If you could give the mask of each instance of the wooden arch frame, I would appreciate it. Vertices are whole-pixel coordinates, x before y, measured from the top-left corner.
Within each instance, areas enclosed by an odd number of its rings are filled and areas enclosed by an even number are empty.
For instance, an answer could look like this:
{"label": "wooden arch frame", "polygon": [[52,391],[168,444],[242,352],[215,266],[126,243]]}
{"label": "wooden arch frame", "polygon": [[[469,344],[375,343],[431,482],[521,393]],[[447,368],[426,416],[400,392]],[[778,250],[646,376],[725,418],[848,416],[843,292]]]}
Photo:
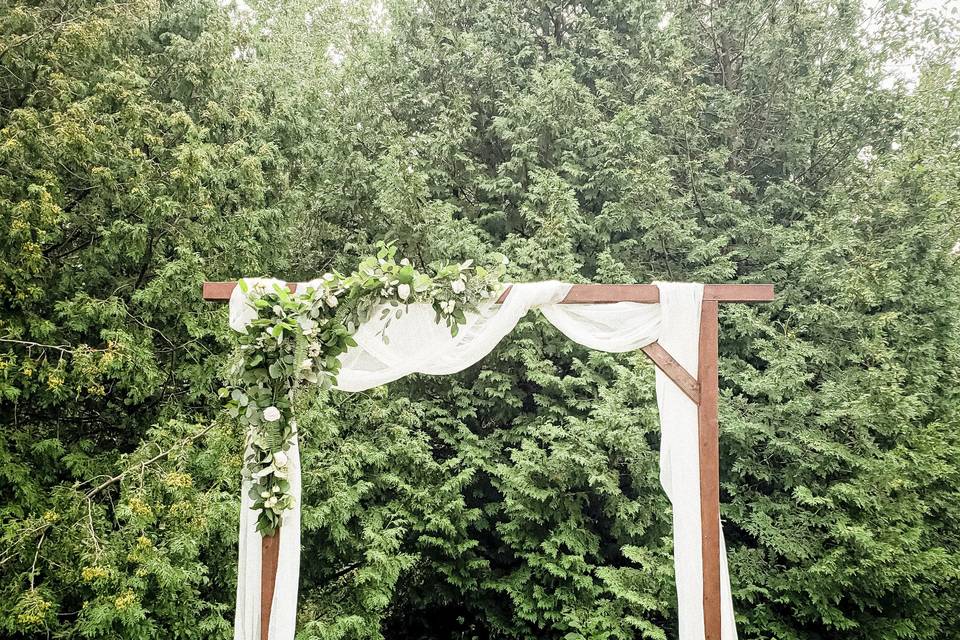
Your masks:
{"label": "wooden arch frame", "polygon": [[[700,472],[701,520],[701,545],[703,576],[703,603],[705,640],[721,640],[721,596],[719,486],[718,345],[719,339],[718,308],[720,303],[749,303],[768,302],[774,299],[773,284],[705,284],[701,311],[699,341],[699,364],[696,376],[686,370],[657,342],[641,349],[698,407],[698,429]],[[618,285],[614,284],[581,284],[573,286],[561,304],[597,304],[623,302],[659,303],[659,289],[653,284]],[[279,556],[279,535],[262,538],[261,573],[261,640],[269,640],[269,624]],[[237,282],[204,282],[203,297],[206,301],[224,302],[228,300]],[[507,288],[497,302],[502,302],[510,292]],[[287,283],[292,291],[297,283]]]}

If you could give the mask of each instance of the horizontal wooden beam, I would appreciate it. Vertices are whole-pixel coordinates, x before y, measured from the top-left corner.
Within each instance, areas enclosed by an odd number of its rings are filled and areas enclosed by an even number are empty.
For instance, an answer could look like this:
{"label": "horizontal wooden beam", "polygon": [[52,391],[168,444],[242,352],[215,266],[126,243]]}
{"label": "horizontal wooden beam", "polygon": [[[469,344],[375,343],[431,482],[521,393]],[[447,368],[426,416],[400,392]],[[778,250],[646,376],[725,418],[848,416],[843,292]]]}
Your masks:
{"label": "horizontal wooden beam", "polygon": [[[659,289],[654,284],[575,284],[562,302],[564,304],[599,304],[621,302],[655,303],[659,301]],[[774,300],[774,288],[772,284],[705,284],[703,301],[732,302],[746,303],[753,302],[768,302]],[[209,301],[224,302],[228,300],[236,284],[233,280],[226,282],[204,282],[203,287],[203,299]],[[503,293],[498,301],[502,302],[509,293],[509,286]],[[287,283],[291,291],[295,289],[297,283]]]}
{"label": "horizontal wooden beam", "polygon": [[[204,301],[225,302],[229,300],[234,289],[237,285],[237,281],[209,281],[203,283],[202,293]],[[287,283],[288,289],[292,292],[296,290],[297,283]]]}

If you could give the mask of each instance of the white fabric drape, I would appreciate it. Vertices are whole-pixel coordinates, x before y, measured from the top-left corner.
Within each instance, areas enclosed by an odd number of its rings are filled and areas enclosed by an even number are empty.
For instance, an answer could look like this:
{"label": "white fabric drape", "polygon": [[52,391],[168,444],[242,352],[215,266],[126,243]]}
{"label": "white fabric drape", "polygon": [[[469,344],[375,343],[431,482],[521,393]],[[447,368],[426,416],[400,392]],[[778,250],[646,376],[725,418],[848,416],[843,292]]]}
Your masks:
{"label": "white fabric drape", "polygon": [[[381,309],[374,309],[370,320],[360,326],[354,336],[358,346],[344,353],[337,387],[344,391],[360,391],[393,381],[411,373],[451,374],[469,367],[487,355],[530,309],[538,307],[548,320],[573,341],[594,349],[612,352],[632,351],[657,341],[693,375],[697,373],[700,311],[704,286],[690,283],[658,283],[661,304],[622,303],[583,305],[559,305],[572,286],[558,281],[514,284],[504,303],[498,305],[492,299],[469,316],[454,338],[445,325],[436,323],[434,310],[427,304],[408,304],[400,318],[380,320]],[[674,548],[680,640],[702,640],[704,636],[700,532],[699,454],[697,406],[665,375],[657,369],[657,396],[662,429],[660,481],[672,504],[674,515]],[[280,558],[270,623],[270,640],[292,640],[294,636],[300,548],[299,518],[300,472],[296,441],[291,449],[291,490],[297,506],[285,514],[281,528]],[[260,586],[260,542],[245,480],[243,489],[235,640],[259,640]],[[721,556],[722,640],[737,640],[725,552]],[[230,326],[241,332],[255,315],[238,286],[230,299]],[[251,284],[284,284],[277,280],[247,280]],[[312,283],[302,283],[301,292]]]}
{"label": "white fabric drape", "polygon": [[[679,639],[701,640],[705,636],[702,595],[703,579],[701,537],[698,407],[657,367],[656,372],[656,390],[661,426],[660,481],[673,507],[674,559],[678,606]],[[697,375],[699,363],[699,330],[703,285],[679,284],[660,284],[660,313],[664,326],[657,341],[687,372]],[[721,640],[737,640],[723,536],[721,529]]]}
{"label": "white fabric drape", "polygon": [[[300,557],[300,519],[301,475],[298,443],[294,435],[288,454],[288,479],[291,494],[296,502],[295,507],[284,512],[281,523],[277,577],[270,619],[269,638],[279,640],[294,640]],[[252,508],[253,501],[248,495],[250,487],[249,480],[243,479],[239,535],[239,553],[237,597],[234,640],[260,640],[261,534],[256,530],[257,515]]]}

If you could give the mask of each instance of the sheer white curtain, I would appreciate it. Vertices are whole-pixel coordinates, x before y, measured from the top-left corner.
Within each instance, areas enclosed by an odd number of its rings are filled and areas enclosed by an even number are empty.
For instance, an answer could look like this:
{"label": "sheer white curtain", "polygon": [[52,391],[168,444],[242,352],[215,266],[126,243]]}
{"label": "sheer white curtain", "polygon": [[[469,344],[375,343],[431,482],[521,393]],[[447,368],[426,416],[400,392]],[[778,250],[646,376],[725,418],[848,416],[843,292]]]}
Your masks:
{"label": "sheer white curtain", "polygon": [[[690,283],[659,283],[660,304],[621,303],[585,305],[559,305],[572,285],[549,281],[514,284],[502,305],[491,301],[472,314],[454,338],[445,325],[435,323],[435,313],[428,304],[410,304],[401,317],[386,324],[376,309],[354,335],[358,345],[344,354],[337,387],[344,391],[361,391],[396,380],[411,373],[448,374],[463,370],[485,357],[531,308],[539,308],[546,318],[569,338],[590,348],[612,352],[632,351],[657,341],[694,376],[697,372],[700,310],[704,286]],[[680,640],[700,640],[704,638],[701,559],[698,424],[696,405],[663,372],[656,371],[658,403],[662,429],[660,481],[674,508],[674,549]],[[280,558],[270,623],[270,640],[290,640],[294,637],[300,549],[299,515],[300,475],[298,450],[293,446],[289,482],[298,506],[284,516],[280,537]],[[246,484],[242,496],[235,640],[259,640],[260,586],[260,539]],[[737,640],[725,553],[721,554],[722,640]],[[230,301],[230,325],[240,332],[254,315],[238,286]],[[299,285],[304,291],[309,283]]]}

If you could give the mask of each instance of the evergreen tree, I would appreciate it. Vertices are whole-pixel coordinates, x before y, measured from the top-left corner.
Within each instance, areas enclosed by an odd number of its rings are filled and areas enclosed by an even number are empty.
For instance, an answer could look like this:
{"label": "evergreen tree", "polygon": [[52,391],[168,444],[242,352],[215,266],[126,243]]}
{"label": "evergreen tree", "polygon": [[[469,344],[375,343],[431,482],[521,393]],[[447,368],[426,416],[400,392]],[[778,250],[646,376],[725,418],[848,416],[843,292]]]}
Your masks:
{"label": "evergreen tree", "polygon": [[[722,318],[722,434],[724,510],[743,637],[812,638],[940,637],[958,625],[957,543],[948,513],[955,508],[957,372],[956,138],[950,42],[925,67],[916,88],[889,82],[887,62],[923,37],[949,32],[936,23],[917,34],[901,15],[877,13],[877,36],[862,30],[860,5],[736,3],[669,7],[616,2],[574,4],[426,2],[394,5],[389,24],[342,60],[340,99],[325,126],[346,132],[330,156],[364,158],[330,188],[329,208],[310,213],[306,227],[346,206],[335,195],[363,193],[376,221],[358,235],[366,243],[384,235],[399,238],[408,253],[456,258],[490,247],[512,256],[514,278],[639,282],[661,279],[776,283],[779,293],[775,305],[726,309]],[[425,536],[407,515],[407,540],[419,563],[396,586],[396,604],[387,610],[386,636],[668,637],[675,636],[668,507],[656,482],[657,427],[652,408],[649,365],[641,359],[586,353],[532,318],[479,367],[456,380],[417,379],[390,387],[390,396],[414,398],[426,408],[421,427],[436,440],[434,458],[468,473],[459,522],[443,536]],[[321,637],[349,637],[321,615],[306,628]],[[318,613],[326,610],[329,595],[304,593]],[[366,582],[344,577],[340,589],[349,594]],[[366,632],[377,638],[375,615]]]}
{"label": "evergreen tree", "polygon": [[[418,262],[505,253],[514,280],[774,282],[775,304],[725,307],[721,319],[721,406],[722,506],[741,638],[951,638],[959,627],[960,300],[956,40],[946,19],[891,7],[874,9],[867,29],[858,2],[564,3],[437,0],[226,5],[196,0],[20,4],[0,8],[0,633],[13,638],[229,638],[231,630],[242,435],[218,413],[219,364],[229,344],[224,312],[198,300],[201,281],[265,273],[294,280],[345,268],[385,237]],[[367,393],[305,398],[300,422],[304,486],[300,638],[676,638],[670,511],[657,479],[659,436],[651,367],[642,355],[604,355],[575,346],[532,313],[484,362],[455,377],[416,376]],[[925,61],[915,84],[890,81],[890,64],[912,54]]]}
{"label": "evergreen tree", "polygon": [[265,99],[241,70],[251,35],[236,28],[228,12],[209,2],[8,3],[0,12],[0,366],[0,634],[5,637],[170,638],[224,637],[229,634],[235,572],[236,486],[241,442],[232,427],[209,422],[217,412],[218,364],[229,343],[222,313],[198,299],[203,280],[285,269],[288,220],[279,202],[288,190],[287,161],[271,131]]}

